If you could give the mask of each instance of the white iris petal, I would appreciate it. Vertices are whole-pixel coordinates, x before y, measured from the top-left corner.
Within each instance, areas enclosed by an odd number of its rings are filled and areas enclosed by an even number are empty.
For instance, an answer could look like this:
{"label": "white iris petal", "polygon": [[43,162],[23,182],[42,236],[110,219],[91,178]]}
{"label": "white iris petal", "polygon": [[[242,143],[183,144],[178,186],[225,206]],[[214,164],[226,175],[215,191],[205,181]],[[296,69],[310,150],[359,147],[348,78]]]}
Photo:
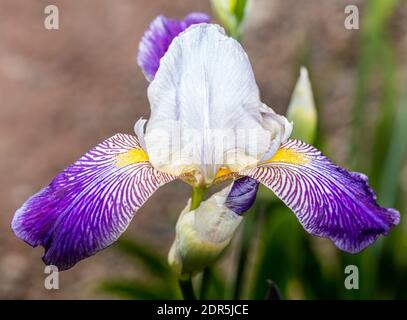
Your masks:
{"label": "white iris petal", "polygon": [[262,159],[272,146],[274,150],[291,129],[284,117],[274,114],[271,109],[266,112],[259,96],[259,92],[248,57],[238,42],[224,34],[224,30],[217,25],[209,24],[199,24],[189,28],[174,39],[165,55],[161,60],[160,67],[148,89],[148,95],[151,106],[151,116],[146,128],[145,141],[150,160],[153,166],[159,170],[173,174],[193,173],[197,184],[210,184],[220,167],[229,167],[233,172],[254,164]]}
{"label": "white iris petal", "polygon": [[277,114],[270,108],[263,103],[261,110],[263,117],[263,124],[266,129],[270,131],[272,140],[269,148],[261,160],[267,160],[271,158],[277,151],[281,144],[283,142],[289,138],[291,134],[293,126],[285,117]]}

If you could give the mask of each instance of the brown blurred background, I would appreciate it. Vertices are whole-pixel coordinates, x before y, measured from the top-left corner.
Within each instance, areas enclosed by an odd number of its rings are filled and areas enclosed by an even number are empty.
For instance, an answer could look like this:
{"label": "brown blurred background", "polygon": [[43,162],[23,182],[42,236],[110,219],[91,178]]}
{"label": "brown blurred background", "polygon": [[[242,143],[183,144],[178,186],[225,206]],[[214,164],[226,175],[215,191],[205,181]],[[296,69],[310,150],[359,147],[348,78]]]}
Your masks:
{"label": "brown blurred background", "polygon": [[[160,14],[179,19],[191,11],[203,11],[211,15],[209,1],[188,0],[180,1],[155,0],[151,1],[122,0],[116,1],[101,0],[49,1],[0,0],[0,274],[0,298],[106,298],[95,290],[96,283],[112,274],[131,275],[142,271],[111,247],[80,263],[60,276],[60,290],[48,291],[43,287],[44,266],[41,260],[42,248],[32,249],[13,235],[10,229],[10,222],[14,212],[26,198],[48,183],[53,176],[98,143],[118,132],[132,133],[135,121],[140,117],[149,117],[149,107],[146,95],[147,82],[136,64],[136,57],[139,40],[153,18]],[[362,15],[365,1],[357,0],[350,1],[332,0],[328,1],[256,0],[253,5],[243,37],[243,44],[251,60],[265,103],[284,114],[305,50],[318,104],[322,127],[329,138],[325,145],[331,158],[340,163],[344,161],[349,133],[350,111],[355,83],[355,66],[358,31],[344,29],[344,6],[349,3],[360,5]],[[174,183],[161,188],[139,212],[127,232],[157,246],[165,254],[168,250],[174,236],[174,224],[189,195],[189,188],[181,183]],[[407,5],[407,0],[398,11],[393,30],[400,58],[406,67],[407,35]],[[59,7],[60,27],[58,31],[44,29],[44,7],[52,3]]]}

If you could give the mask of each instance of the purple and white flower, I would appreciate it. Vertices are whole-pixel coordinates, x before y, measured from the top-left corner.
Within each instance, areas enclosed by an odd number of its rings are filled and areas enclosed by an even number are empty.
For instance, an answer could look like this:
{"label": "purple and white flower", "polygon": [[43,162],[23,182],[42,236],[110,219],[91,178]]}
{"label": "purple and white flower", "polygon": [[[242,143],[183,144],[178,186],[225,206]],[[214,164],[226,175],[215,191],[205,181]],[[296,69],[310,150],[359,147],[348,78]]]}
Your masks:
{"label": "purple and white flower", "polygon": [[190,26],[199,23],[210,23],[210,17],[203,13],[199,12],[189,13],[183,20],[169,19],[162,15],[155,18],[152,22],[149,29],[145,33],[140,43],[137,61],[148,81],[151,81],[156,73],[160,65],[160,60],[166,53],[173,39]]}
{"label": "purple and white flower", "polygon": [[138,61],[150,83],[148,90],[151,113],[149,120],[139,120],[135,127],[136,135],[117,134],[98,145],[56,176],[49,185],[27,200],[14,216],[12,228],[16,235],[32,246],[42,245],[45,249],[44,262],[58,266],[61,270],[70,268],[80,260],[92,255],[113,243],[125,230],[136,212],[159,187],[176,179],[180,179],[192,185],[209,187],[225,180],[236,181],[222,203],[229,211],[239,215],[249,208],[254,200],[258,182],[269,188],[294,212],[305,229],[311,234],[331,239],[338,248],[353,253],[362,250],[399,223],[399,213],[395,210],[380,207],[376,202],[376,196],[368,184],[366,176],[340,168],[313,147],[301,141],[289,139],[293,124],[261,102],[259,92],[248,57],[239,43],[226,35],[221,27],[207,23],[207,15],[195,15],[192,20],[189,15],[181,22],[158,17],[142,39]]}

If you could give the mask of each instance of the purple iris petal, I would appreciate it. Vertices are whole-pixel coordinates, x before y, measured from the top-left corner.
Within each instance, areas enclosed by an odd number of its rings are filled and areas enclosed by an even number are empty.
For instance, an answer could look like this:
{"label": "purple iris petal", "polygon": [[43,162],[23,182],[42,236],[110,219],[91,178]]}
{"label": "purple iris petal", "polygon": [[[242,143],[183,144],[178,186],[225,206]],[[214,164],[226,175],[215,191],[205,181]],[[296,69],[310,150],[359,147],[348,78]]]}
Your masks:
{"label": "purple iris petal", "polygon": [[31,197],[16,213],[12,222],[12,228],[15,234],[32,246],[42,245],[45,249],[44,263],[56,265],[60,270],[68,269],[80,260],[90,256],[114,242],[127,227],[135,213],[156,189],[165,183],[170,181],[174,178],[158,172],[152,168],[149,162],[132,160],[133,150],[141,150],[136,137],[122,134],[117,134],[94,148],[54,178],[50,185]]}
{"label": "purple iris petal", "polygon": [[195,13],[190,13],[182,20],[169,19],[162,15],[159,16],[154,19],[145,33],[139,45],[139,51],[137,61],[148,81],[152,81],[159,67],[161,58],[163,57],[172,41],[177,35],[194,24],[211,22],[209,16],[203,13],[197,12]]}
{"label": "purple iris petal", "polygon": [[253,204],[255,200],[258,189],[259,184],[256,180],[249,177],[244,177],[239,179],[234,182],[231,190],[226,200],[225,205],[227,208],[231,210],[237,214],[241,215],[245,212],[250,209]]}
{"label": "purple iris petal", "polygon": [[362,174],[348,171],[335,165],[319,151],[306,143],[296,140],[287,140],[280,148],[276,155],[271,159],[257,168],[248,170],[246,174],[267,186],[296,214],[299,220],[306,230],[313,235],[330,238],[338,248],[351,253],[357,253],[373,243],[381,234],[386,235],[390,229],[399,223],[400,216],[397,210],[380,207],[376,202],[376,196],[368,184],[367,177]]}

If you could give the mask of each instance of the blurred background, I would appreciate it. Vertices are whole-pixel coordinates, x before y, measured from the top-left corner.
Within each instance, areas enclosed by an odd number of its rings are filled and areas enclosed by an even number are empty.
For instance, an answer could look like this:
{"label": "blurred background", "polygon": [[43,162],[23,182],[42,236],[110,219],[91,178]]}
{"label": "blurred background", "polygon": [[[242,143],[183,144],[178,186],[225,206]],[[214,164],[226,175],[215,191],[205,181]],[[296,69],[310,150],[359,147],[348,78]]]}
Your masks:
{"label": "blurred background", "polygon": [[[401,213],[401,224],[387,236],[357,256],[339,252],[329,240],[313,238],[306,233],[291,212],[274,199],[271,191],[261,190],[256,206],[247,214],[246,222],[219,263],[204,275],[207,285],[206,296],[212,298],[234,297],[263,299],[267,294],[270,279],[276,283],[283,297],[293,299],[340,298],[407,298],[407,220],[403,219],[407,202],[407,168],[405,158],[407,144],[407,1],[377,0],[368,1],[320,0],[254,0],[242,34],[242,43],[250,58],[264,102],[279,113],[285,113],[301,64],[309,67],[319,118],[316,145],[338,164],[352,170],[367,173],[381,205],[397,208]],[[132,133],[135,121],[142,116],[148,119],[147,82],[136,64],[136,56],[141,35],[158,14],[180,19],[191,11],[202,11],[213,16],[209,1],[193,0],[166,1],[106,0],[48,1],[0,0],[0,299],[144,298],[178,298],[179,294],[164,261],[174,237],[174,225],[190,194],[189,186],[176,182],[159,189],[138,213],[121,241],[60,275],[60,290],[44,289],[44,266],[41,260],[42,248],[33,249],[15,237],[10,230],[10,223],[15,210],[31,195],[50,182],[53,176],[95,145],[118,132]],[[350,264],[359,266],[360,290],[346,290],[344,286],[344,267]],[[44,7],[50,4],[59,6],[60,30],[44,29]],[[360,15],[360,30],[347,30],[344,26],[346,4],[357,4]]]}

